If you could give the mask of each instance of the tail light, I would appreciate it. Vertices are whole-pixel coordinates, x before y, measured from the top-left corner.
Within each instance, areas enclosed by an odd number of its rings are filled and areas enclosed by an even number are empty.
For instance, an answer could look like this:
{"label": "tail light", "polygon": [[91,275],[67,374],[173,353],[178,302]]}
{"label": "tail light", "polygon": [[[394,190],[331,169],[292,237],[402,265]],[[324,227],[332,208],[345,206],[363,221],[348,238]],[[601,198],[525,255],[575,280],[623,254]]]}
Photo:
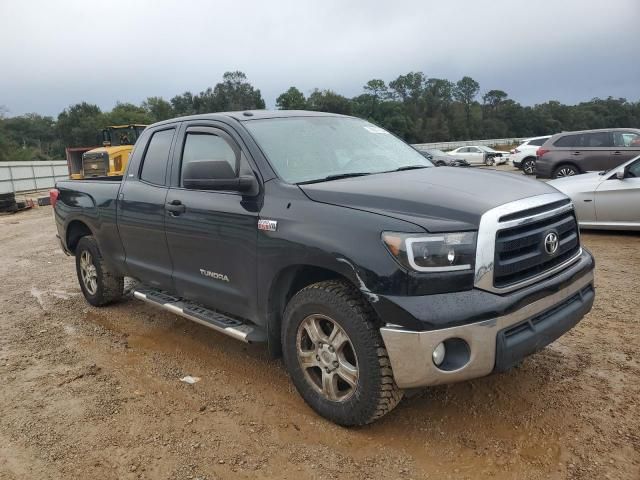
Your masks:
{"label": "tail light", "polygon": [[536,155],[539,159],[540,158],[550,150],[547,149],[540,148],[536,151]]}
{"label": "tail light", "polygon": [[59,190],[54,188],[53,190],[52,188],[49,192],[50,203],[53,208],[55,208],[56,203],[58,199],[59,194]]}

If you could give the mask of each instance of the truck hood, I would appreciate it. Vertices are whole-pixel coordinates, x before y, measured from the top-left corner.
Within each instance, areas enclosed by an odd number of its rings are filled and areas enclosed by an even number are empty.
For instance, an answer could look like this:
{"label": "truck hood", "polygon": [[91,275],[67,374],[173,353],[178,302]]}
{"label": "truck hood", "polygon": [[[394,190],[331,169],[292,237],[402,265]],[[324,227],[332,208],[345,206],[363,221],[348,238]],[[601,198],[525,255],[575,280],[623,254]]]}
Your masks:
{"label": "truck hood", "polygon": [[431,232],[442,232],[460,230],[474,230],[478,228],[482,214],[497,206],[527,197],[557,192],[558,191],[541,182],[518,175],[481,169],[464,169],[453,167],[438,167],[356,177],[299,186],[311,200],[380,214],[412,222]]}

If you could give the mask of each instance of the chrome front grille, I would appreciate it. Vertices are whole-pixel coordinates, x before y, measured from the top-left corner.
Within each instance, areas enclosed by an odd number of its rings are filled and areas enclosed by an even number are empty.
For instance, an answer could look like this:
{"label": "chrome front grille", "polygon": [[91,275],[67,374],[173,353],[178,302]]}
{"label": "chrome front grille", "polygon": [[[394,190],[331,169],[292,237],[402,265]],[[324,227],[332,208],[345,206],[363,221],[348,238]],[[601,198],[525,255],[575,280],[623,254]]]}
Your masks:
{"label": "chrome front grille", "polygon": [[[553,216],[519,226],[499,230],[496,235],[494,270],[494,286],[500,288],[519,283],[525,281],[559,265],[576,255],[580,248],[578,226],[573,210],[561,212]],[[545,237],[551,233],[555,233],[558,238],[557,250],[551,254],[545,250]]]}
{"label": "chrome front grille", "polygon": [[[572,202],[560,192],[540,195],[512,202],[493,208],[482,215],[479,225],[474,284],[476,288],[499,293],[506,293],[535,283],[563,270],[579,259],[582,252],[579,239],[579,231]],[[557,250],[550,253],[545,249],[545,240],[552,231],[557,237]]]}

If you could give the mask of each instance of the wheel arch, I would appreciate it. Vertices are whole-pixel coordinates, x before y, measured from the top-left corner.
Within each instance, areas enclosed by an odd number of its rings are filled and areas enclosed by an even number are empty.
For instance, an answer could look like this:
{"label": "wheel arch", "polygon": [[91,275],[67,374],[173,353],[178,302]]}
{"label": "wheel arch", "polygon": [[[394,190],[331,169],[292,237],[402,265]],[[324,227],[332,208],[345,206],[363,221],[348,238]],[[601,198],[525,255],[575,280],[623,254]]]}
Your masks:
{"label": "wheel arch", "polygon": [[269,288],[267,311],[267,324],[269,352],[274,358],[282,355],[281,340],[281,334],[282,316],[287,304],[292,297],[301,290],[311,284],[328,280],[342,280],[361,292],[361,288],[354,281],[342,272],[325,267],[309,264],[288,265],[278,272]]}
{"label": "wheel arch", "polygon": [[65,239],[67,248],[70,252],[74,254],[78,243],[82,237],[86,236],[93,235],[93,232],[84,221],[75,219],[77,220],[73,220],[67,225]]}

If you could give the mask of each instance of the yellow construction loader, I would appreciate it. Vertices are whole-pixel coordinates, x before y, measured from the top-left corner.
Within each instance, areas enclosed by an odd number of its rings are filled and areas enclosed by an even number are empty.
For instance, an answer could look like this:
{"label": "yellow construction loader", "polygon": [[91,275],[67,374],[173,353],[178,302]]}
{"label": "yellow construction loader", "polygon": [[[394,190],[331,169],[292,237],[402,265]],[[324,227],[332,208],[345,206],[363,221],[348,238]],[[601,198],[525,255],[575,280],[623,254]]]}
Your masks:
{"label": "yellow construction loader", "polygon": [[109,126],[102,130],[102,146],[86,150],[81,148],[67,150],[85,150],[81,154],[81,159],[76,155],[70,155],[68,151],[67,155],[69,163],[70,177],[74,179],[109,176],[122,176],[126,169],[130,154],[136,141],[146,126],[141,124]]}

